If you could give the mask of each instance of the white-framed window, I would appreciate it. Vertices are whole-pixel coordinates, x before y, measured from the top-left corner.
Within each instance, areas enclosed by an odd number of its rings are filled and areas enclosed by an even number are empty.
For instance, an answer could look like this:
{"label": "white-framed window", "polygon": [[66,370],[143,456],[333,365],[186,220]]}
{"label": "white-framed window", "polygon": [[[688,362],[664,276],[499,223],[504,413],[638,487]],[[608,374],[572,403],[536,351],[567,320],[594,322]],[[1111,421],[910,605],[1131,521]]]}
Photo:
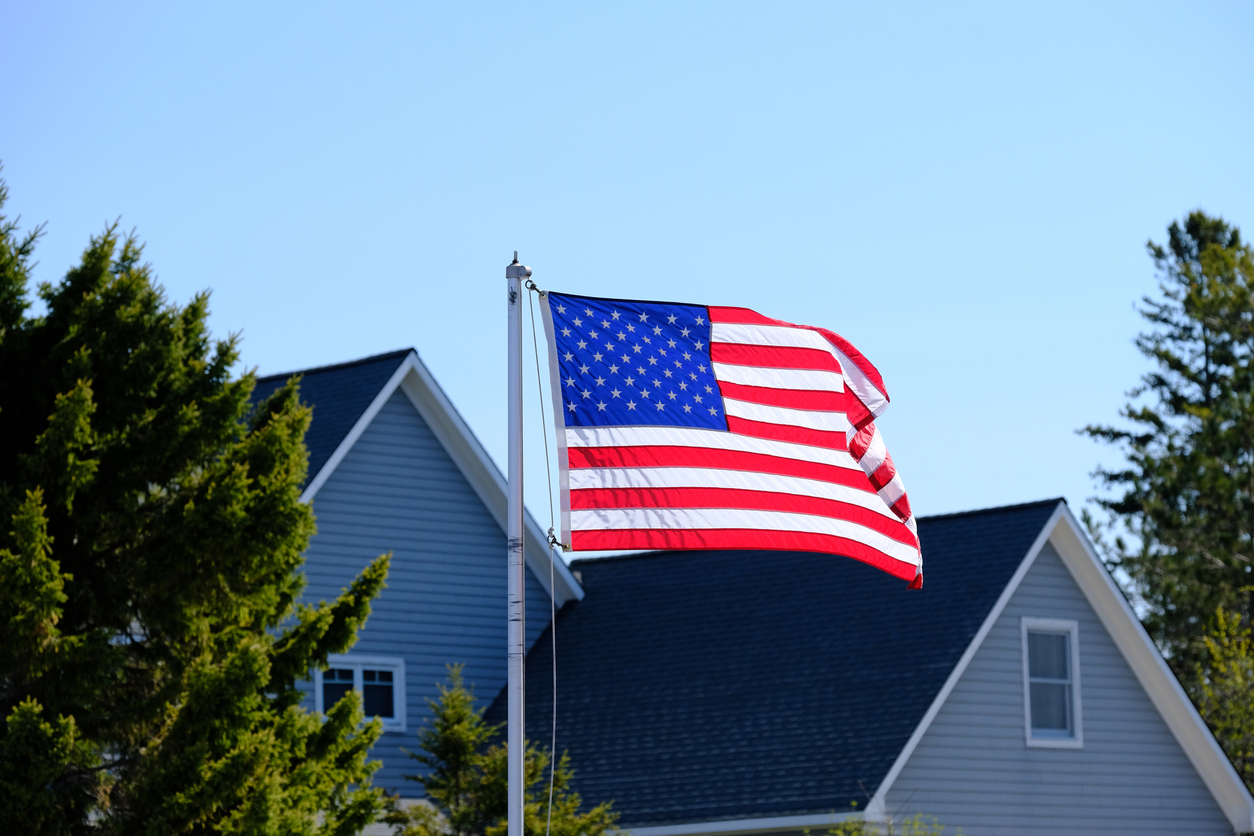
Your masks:
{"label": "white-framed window", "polygon": [[1083,745],[1080,682],[1078,623],[1073,620],[1048,619],[1024,617],[1021,624],[1024,688],[1025,736],[1028,747],[1079,748]]}
{"label": "white-framed window", "polygon": [[328,656],[328,670],[314,672],[315,709],[323,714],[351,689],[361,693],[364,712],[367,718],[379,716],[386,731],[406,731],[406,682],[404,660],[400,658],[349,654]]}

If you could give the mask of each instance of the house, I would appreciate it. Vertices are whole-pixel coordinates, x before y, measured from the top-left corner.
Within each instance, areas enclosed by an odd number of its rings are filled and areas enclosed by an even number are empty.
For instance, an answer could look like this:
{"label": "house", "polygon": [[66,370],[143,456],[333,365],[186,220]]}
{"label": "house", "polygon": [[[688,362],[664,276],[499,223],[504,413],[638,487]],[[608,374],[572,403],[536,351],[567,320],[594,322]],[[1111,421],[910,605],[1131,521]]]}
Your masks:
{"label": "house", "polygon": [[[375,556],[393,553],[388,581],[350,653],[332,658],[329,671],[314,673],[305,707],[321,711],[351,687],[362,691],[367,712],[382,717],[385,731],[372,752],[382,763],[375,784],[410,797],[422,791],[402,777],[418,767],[400,748],[416,749],[415,737],[451,661],[465,664],[465,677],[489,700],[506,682],[505,480],[412,348],[351,362],[301,371],[301,400],[312,407],[313,419],[306,440],[311,459],[301,501],[312,502],[318,529],[305,556],[306,601],[332,600]],[[526,523],[526,632],[529,646],[550,621],[552,591],[557,608],[583,597],[582,589],[562,560],[553,565],[554,590],[550,590],[549,548],[540,527],[528,516]],[[268,396],[292,375],[287,373],[260,378],[254,391],[254,402]]]}
{"label": "house", "polygon": [[[631,836],[697,836],[701,834],[797,834],[858,815],[881,820],[922,812],[968,834],[1165,833],[1226,834],[1254,830],[1254,802],[1101,564],[1062,499],[918,520],[929,574],[921,592],[856,561],[805,553],[750,551],[662,552],[550,565],[544,535],[527,518],[527,736],[545,745],[553,729],[552,638],[557,638],[557,748],[570,753],[576,790],[589,802],[613,799]],[[319,711],[350,688],[362,691],[369,712],[382,716],[386,731],[372,754],[383,762],[375,783],[411,799],[420,789],[401,777],[418,766],[407,757],[449,662],[460,662],[494,720],[504,716],[506,605],[503,478],[415,353],[407,350],[302,372],[301,399],[313,406],[306,501],[312,502],[319,525],[306,556],[307,600],[331,599],[378,553],[393,552],[391,575],[356,646],[311,679],[307,706]],[[255,397],[271,393],[288,374],[261,379]]]}
{"label": "house", "polygon": [[[572,786],[588,803],[613,799],[631,836],[798,833],[857,816],[884,821],[922,813],[968,834],[1229,834],[1254,830],[1254,802],[1100,561],[1063,500],[1057,500],[919,519],[919,534],[928,569],[924,589],[908,592],[902,582],[863,564],[819,554],[754,551],[662,552],[575,562],[587,597],[564,608],[557,618],[557,750],[568,752],[576,773]],[[528,656],[526,707],[529,738],[549,739],[553,710],[550,638],[545,634]],[[499,696],[489,716],[503,716]]]}

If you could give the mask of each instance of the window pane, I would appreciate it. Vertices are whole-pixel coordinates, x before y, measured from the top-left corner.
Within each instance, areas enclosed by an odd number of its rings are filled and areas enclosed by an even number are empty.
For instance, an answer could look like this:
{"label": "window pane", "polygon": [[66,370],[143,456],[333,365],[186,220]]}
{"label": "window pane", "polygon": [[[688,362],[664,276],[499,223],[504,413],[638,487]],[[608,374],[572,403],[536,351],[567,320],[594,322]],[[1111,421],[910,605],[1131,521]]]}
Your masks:
{"label": "window pane", "polygon": [[1069,634],[1028,632],[1029,676],[1034,679],[1070,680],[1068,660]]}
{"label": "window pane", "polygon": [[327,711],[346,694],[352,689],[351,675],[348,682],[328,682],[324,676],[323,689],[323,710]]}
{"label": "window pane", "polygon": [[1071,686],[1066,684],[1031,682],[1030,690],[1031,725],[1034,732],[1052,732],[1061,736],[1069,736],[1071,732],[1070,712]]}
{"label": "window pane", "polygon": [[323,681],[334,681],[352,683],[353,679],[353,671],[350,669],[330,669],[323,674]]}
{"label": "window pane", "polygon": [[364,687],[363,685],[364,712],[367,717],[378,716],[384,718],[393,718],[394,714],[393,686],[391,682],[392,676],[391,671],[363,671]]}

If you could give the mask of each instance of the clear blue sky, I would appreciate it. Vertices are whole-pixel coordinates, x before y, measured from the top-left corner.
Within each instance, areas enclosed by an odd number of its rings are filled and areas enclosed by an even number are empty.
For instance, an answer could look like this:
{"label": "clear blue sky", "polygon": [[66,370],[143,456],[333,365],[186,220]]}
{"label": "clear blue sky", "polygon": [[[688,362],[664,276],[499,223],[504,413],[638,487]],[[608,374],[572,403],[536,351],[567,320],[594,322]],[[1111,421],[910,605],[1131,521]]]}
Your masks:
{"label": "clear blue sky", "polygon": [[[48,224],[36,276],[55,282],[109,219],[137,229],[172,300],[211,287],[214,331],[243,333],[243,361],[271,374],[414,345],[498,462],[505,448],[503,267],[517,248],[541,285],[570,292],[747,306],[778,318],[833,328],[854,342],[882,370],[894,404],[880,424],[918,512],[929,514],[1064,495],[1077,507],[1094,492],[1088,472],[1113,456],[1073,433],[1080,425],[1113,420],[1125,393],[1147,367],[1130,343],[1140,324],[1133,302],[1156,285],[1143,243],[1198,206],[1254,230],[1254,5],[1238,3],[904,4],[718,4],[547,5],[6,3],[0,9],[0,154],[12,195],[8,213]],[[544,518],[537,434],[530,449],[529,500]]]}

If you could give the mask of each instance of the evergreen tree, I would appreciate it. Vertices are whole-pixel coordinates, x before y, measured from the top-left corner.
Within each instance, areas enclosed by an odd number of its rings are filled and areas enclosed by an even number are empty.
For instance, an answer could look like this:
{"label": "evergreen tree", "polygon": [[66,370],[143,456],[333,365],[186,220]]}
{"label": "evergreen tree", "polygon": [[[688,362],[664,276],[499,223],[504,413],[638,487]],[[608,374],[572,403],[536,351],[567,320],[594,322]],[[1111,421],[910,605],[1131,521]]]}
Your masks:
{"label": "evergreen tree", "polygon": [[[345,834],[357,832],[383,809],[381,792],[370,787],[367,751],[381,731],[378,721],[363,725],[359,700],[343,699],[322,719],[299,708],[298,680],[352,643],[386,577],[388,557],[376,559],[335,602],[299,607],[301,556],[315,527],[312,512],[298,500],[308,461],[302,438],[310,420],[293,380],[255,408],[249,406],[254,373],[231,379],[238,339],[210,340],[206,293],[181,306],[167,302],[134,236],[120,236],[115,224],[90,241],[80,262],[58,283],[38,286],[45,312],[31,315],[30,268],[40,228],[21,236],[16,222],[0,216],[0,715],[0,832],[72,834]],[[0,212],[8,194],[0,181]]]}
{"label": "evergreen tree", "polygon": [[[504,836],[507,831],[507,746],[494,742],[501,729],[486,724],[473,696],[465,687],[460,665],[450,666],[449,683],[440,686],[440,700],[431,700],[432,718],[419,735],[420,752],[410,756],[427,769],[426,774],[405,776],[423,786],[428,804],[420,804],[405,810],[394,810],[388,817],[398,836]],[[581,814],[582,798],[569,788],[573,772],[565,754],[552,766],[552,814],[549,809],[550,754],[527,743],[525,761],[524,834],[532,836],[602,836],[613,831],[617,815],[611,809],[611,802],[601,803]]]}
{"label": "evergreen tree", "polygon": [[1203,639],[1205,651],[1196,671],[1198,709],[1219,740],[1237,771],[1249,787],[1254,791],[1254,644],[1249,626],[1243,624],[1239,616],[1218,609]]}
{"label": "evergreen tree", "polygon": [[1197,210],[1169,227],[1167,247],[1150,242],[1147,247],[1159,273],[1160,298],[1144,297],[1141,314],[1152,327],[1138,336],[1136,346],[1155,363],[1121,413],[1131,427],[1091,426],[1081,431],[1093,438],[1117,445],[1127,457],[1125,468],[1096,471],[1099,483],[1117,492],[1100,502],[1111,514],[1104,523],[1087,520],[1110,565],[1122,569],[1131,581],[1131,593],[1145,603],[1145,625],[1194,699],[1208,657],[1204,637],[1207,622],[1217,608],[1250,619],[1254,520],[1254,257],[1237,228]]}

